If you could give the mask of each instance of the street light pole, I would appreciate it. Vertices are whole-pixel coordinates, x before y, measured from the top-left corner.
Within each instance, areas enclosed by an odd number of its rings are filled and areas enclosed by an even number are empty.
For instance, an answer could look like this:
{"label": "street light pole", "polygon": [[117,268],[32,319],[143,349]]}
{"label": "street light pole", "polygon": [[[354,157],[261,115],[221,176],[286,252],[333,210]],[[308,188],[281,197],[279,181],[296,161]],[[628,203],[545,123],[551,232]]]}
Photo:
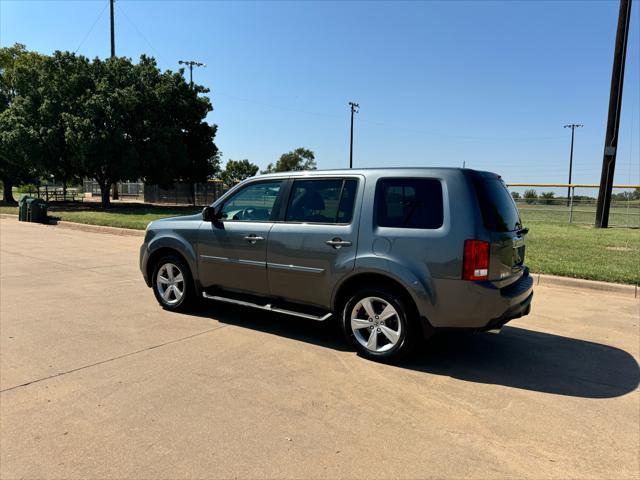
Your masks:
{"label": "street light pole", "polygon": [[191,60],[186,61],[182,60],[179,60],[178,64],[182,65],[186,65],[189,67],[190,77],[190,87],[193,88],[193,68],[194,66],[199,67],[206,67],[206,64],[199,62]]}
{"label": "street light pole", "polygon": [[[562,128],[571,128],[571,140],[570,155],[569,170],[569,174],[568,183],[571,184],[572,180],[572,166],[573,158],[574,140],[574,136],[575,128],[580,128],[584,126],[581,124],[567,124]],[[571,191],[571,187],[566,187],[568,188],[567,193],[567,205],[571,204],[570,203]]]}
{"label": "street light pole", "polygon": [[351,117],[350,140],[350,156],[349,169],[353,168],[353,134],[354,118],[354,114],[359,111],[359,103],[349,102],[351,110]]}

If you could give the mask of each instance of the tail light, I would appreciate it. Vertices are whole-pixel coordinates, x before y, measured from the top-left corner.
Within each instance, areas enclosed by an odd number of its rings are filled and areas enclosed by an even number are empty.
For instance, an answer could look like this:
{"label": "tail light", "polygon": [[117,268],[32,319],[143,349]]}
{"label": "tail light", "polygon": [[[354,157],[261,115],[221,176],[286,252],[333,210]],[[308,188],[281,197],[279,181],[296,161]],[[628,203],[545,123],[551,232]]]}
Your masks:
{"label": "tail light", "polygon": [[464,246],[463,269],[463,280],[488,280],[489,259],[489,255],[490,246],[488,242],[477,240],[465,240]]}

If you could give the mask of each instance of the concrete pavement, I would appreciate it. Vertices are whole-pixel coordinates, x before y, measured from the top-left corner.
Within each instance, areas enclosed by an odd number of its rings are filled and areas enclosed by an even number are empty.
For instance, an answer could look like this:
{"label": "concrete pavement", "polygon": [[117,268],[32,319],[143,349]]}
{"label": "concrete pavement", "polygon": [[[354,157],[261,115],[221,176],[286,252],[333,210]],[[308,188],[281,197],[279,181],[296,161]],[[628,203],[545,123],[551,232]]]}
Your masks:
{"label": "concrete pavement", "polygon": [[193,315],[172,314],[159,308],[137,269],[139,238],[86,232],[22,223],[4,218],[0,220],[0,478],[444,478],[636,478],[640,475],[639,300],[600,291],[538,286],[531,315],[510,324],[501,335],[444,336],[429,344],[427,351],[401,366],[381,365],[361,359],[349,350],[332,327],[213,303]]}

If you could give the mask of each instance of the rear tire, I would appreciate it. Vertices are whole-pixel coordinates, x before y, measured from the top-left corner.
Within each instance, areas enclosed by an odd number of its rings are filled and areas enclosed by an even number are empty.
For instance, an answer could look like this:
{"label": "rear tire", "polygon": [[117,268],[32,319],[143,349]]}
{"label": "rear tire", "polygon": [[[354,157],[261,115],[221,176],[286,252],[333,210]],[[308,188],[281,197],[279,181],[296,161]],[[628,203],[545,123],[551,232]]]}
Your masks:
{"label": "rear tire", "polygon": [[348,340],[355,348],[360,355],[373,360],[384,361],[396,360],[406,356],[414,349],[419,333],[419,328],[417,324],[415,310],[410,299],[404,294],[395,290],[389,290],[372,286],[359,289],[350,295],[342,311],[341,321],[343,332]]}
{"label": "rear tire", "polygon": [[159,259],[154,266],[152,278],[152,289],[157,300],[162,307],[167,310],[180,312],[189,310],[195,304],[196,298],[196,294],[191,273],[189,268],[181,257],[174,255],[169,255]]}

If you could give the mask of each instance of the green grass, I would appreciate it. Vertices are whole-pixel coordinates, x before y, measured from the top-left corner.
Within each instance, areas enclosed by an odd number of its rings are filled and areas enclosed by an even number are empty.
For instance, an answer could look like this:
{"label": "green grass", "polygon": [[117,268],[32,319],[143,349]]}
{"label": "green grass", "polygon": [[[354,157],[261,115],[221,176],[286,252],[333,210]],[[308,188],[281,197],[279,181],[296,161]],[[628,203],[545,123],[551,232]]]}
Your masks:
{"label": "green grass", "polygon": [[[521,209],[524,224],[531,229],[527,239],[526,262],[533,272],[605,281],[635,284],[640,283],[640,229],[615,228],[605,229],[596,229],[588,225],[567,224],[562,212],[553,211],[554,205],[547,209],[533,210],[525,208]],[[81,204],[50,205],[50,215],[66,221],[98,225],[138,229],[144,229],[150,221],[170,216],[191,214],[200,210],[196,207],[167,207],[136,204],[115,206],[108,210],[103,210],[96,204],[86,202]],[[0,213],[17,213],[17,206],[0,206]],[[593,221],[591,216],[589,222]]]}
{"label": "green grass", "polygon": [[[543,221],[551,223],[568,223],[569,217],[569,208],[565,205],[530,205],[523,202],[518,202],[518,207],[523,217],[533,221]],[[612,226],[628,226],[640,228],[640,209],[636,203],[630,203],[629,207],[618,205],[610,207],[609,224]],[[595,224],[595,217],[596,209],[595,205],[576,204],[573,209],[572,222],[589,225]]]}
{"label": "green grass", "polygon": [[533,272],[588,279],[622,283],[640,284],[640,230],[620,228],[599,229],[586,225],[551,223],[529,220],[523,211],[523,221],[530,230],[526,240],[526,263]]}
{"label": "green grass", "polygon": [[[193,214],[202,210],[197,207],[166,207],[137,204],[119,205],[106,210],[101,209],[98,204],[92,204],[86,203],[57,205],[50,203],[49,210],[49,216],[65,221],[96,225],[135,229],[144,230],[150,221],[173,216]],[[17,214],[19,208],[12,206],[0,205],[0,213],[6,213]]]}

